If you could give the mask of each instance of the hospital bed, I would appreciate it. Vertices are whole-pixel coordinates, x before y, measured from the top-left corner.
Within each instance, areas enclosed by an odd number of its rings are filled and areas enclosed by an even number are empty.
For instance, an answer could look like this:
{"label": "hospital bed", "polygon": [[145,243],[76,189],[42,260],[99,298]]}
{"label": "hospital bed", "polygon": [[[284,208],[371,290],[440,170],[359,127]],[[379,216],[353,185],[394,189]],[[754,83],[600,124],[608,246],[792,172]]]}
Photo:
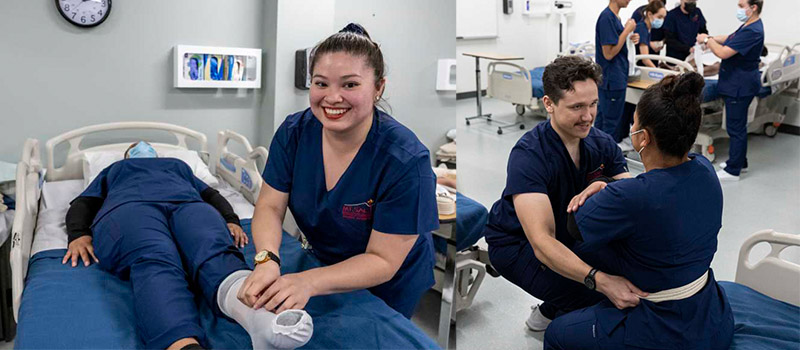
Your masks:
{"label": "hospital bed", "polygon": [[[537,115],[546,118],[547,114],[541,100],[544,95],[542,80],[544,67],[539,67],[529,70],[525,67],[516,63],[498,61],[488,64],[488,77],[487,96],[511,103],[515,106],[516,112],[519,116],[524,115],[526,108],[532,111]],[[572,44],[568,50],[558,54],[559,57],[567,55],[576,55],[593,60],[595,53],[595,46],[590,41],[577,44]]]}
{"label": "hospital bed", "polygon": [[[69,201],[81,193],[85,185],[83,177],[89,155],[105,152],[122,153],[130,143],[105,144],[84,149],[82,140],[101,132],[122,132],[131,137],[139,135],[133,131],[165,132],[177,139],[175,143],[151,143],[161,155],[188,153],[200,158],[202,164],[189,164],[197,176],[217,189],[226,197],[242,220],[242,226],[252,242],[250,220],[262,181],[255,159],[265,160],[268,152],[263,147],[253,148],[243,136],[230,131],[219,132],[217,150],[213,156],[207,152],[206,136],[190,129],[164,123],[130,122],[91,126],[71,131],[49,140],[46,145],[47,165],[43,164],[37,140],[30,139],[26,141],[22,158],[17,167],[17,209],[12,232],[11,262],[14,316],[18,323],[15,349],[53,348],[142,348],[143,344],[136,333],[130,283],[99,269],[98,265],[72,267],[60,264],[67,245],[64,219]],[[311,298],[305,309],[314,317],[315,331],[311,341],[302,348],[438,348],[435,343],[407,319],[366,290]],[[239,325],[225,318],[215,316],[208,305],[197,298],[202,324],[212,348],[251,348],[249,337]],[[312,254],[304,250],[298,240],[285,232],[280,250],[283,262],[282,273],[298,272],[323,265]],[[247,154],[240,156],[227,149],[231,141],[239,142]],[[252,266],[255,249],[252,243],[244,248],[245,260]],[[55,151],[61,146],[68,146],[65,158]],[[194,153],[189,151],[188,141],[198,145]],[[201,173],[208,164],[212,177]]]}
{"label": "hospital bed", "polygon": [[[762,88],[751,104],[748,111],[748,133],[765,134],[770,137],[774,137],[780,125],[786,117],[787,109],[779,101],[781,95],[785,93],[794,93],[798,99],[797,85],[800,77],[800,52],[796,49],[799,43],[792,47],[786,46],[781,47],[774,60],[767,62],[762,71],[761,78]],[[703,91],[701,107],[703,111],[701,127],[694,145],[694,151],[700,152],[711,161],[715,159],[714,139],[728,137],[726,130],[724,101],[718,93],[718,76],[705,77],[706,86]],[[644,67],[640,66],[636,68],[640,73],[637,78],[629,82],[626,94],[626,102],[636,104],[647,87],[660,81],[663,77],[689,71],[696,71],[693,67],[686,62],[665,56],[653,55],[636,55],[635,62],[647,59],[657,62],[667,63],[676,67],[678,71],[662,68]]]}

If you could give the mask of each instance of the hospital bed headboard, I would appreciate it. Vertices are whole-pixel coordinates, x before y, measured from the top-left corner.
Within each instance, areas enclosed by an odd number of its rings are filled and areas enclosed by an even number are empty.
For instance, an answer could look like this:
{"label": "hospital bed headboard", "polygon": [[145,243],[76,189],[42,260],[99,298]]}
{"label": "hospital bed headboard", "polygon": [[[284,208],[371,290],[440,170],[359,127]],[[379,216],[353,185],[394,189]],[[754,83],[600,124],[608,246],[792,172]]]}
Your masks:
{"label": "hospital bed headboard", "polygon": [[[253,148],[245,136],[229,130],[225,130],[218,133],[216,153],[212,162],[212,173],[221,177],[243,194],[253,205],[258,197],[263,180],[262,181],[261,172],[256,161],[260,158],[265,165],[269,154],[266,149],[261,146]],[[235,141],[240,143],[244,148],[247,153],[244,157],[232,153],[228,148],[229,141]]]}
{"label": "hospital bed headboard", "polygon": [[[774,230],[766,229],[755,233],[747,239],[740,249],[735,281],[771,297],[800,307],[800,265],[780,258],[780,252],[791,246],[800,246],[800,235],[775,232]],[[769,243],[771,250],[765,258],[756,262],[748,261],[751,251],[755,245],[763,242]]]}
{"label": "hospital bed headboard", "polygon": [[41,160],[38,140],[28,139],[25,143],[22,157],[16,168],[16,184],[17,188],[16,199],[16,210],[12,230],[12,236],[10,258],[13,313],[16,321],[18,315],[18,310],[28,266],[33,238],[33,234],[36,224],[36,219],[39,208],[39,200],[41,193]]}
{"label": "hospital bed headboard", "polygon": [[[207,139],[205,135],[196,131],[183,127],[171,124],[154,122],[118,122],[88,126],[73,130],[57,136],[47,141],[46,146],[47,162],[46,181],[56,181],[83,178],[83,153],[89,151],[117,151],[122,152],[129,147],[131,143],[119,143],[96,146],[84,149],[80,148],[82,140],[88,135],[103,132],[123,130],[155,130],[168,132],[176,138],[177,144],[159,143],[151,143],[157,151],[188,149],[187,138],[195,139],[200,145],[200,153],[207,158]],[[54,148],[63,143],[67,143],[69,147],[66,158],[61,167],[55,168],[55,157]]]}

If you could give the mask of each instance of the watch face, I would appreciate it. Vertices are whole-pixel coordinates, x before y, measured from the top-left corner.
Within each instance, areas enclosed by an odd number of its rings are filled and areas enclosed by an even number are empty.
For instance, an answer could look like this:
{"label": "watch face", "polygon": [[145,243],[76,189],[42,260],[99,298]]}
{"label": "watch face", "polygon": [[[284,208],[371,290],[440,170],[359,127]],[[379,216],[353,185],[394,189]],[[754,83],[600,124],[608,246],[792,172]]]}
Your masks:
{"label": "watch face", "polygon": [[589,289],[594,290],[595,288],[595,283],[593,279],[588,277],[586,277],[584,281],[584,283]]}
{"label": "watch face", "polygon": [[96,26],[103,22],[109,16],[111,8],[111,0],[55,0],[55,3],[62,16],[71,23],[77,26],[84,27],[91,27]]}
{"label": "watch face", "polygon": [[267,252],[265,251],[261,251],[255,256],[255,260],[260,262],[265,260],[267,257]]}

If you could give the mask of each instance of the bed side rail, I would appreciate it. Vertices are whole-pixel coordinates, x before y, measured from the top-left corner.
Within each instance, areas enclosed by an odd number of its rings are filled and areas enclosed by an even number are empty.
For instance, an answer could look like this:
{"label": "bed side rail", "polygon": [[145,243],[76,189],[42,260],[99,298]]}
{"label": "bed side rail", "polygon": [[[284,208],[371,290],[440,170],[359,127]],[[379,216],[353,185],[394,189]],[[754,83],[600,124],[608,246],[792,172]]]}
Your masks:
{"label": "bed side rail", "polygon": [[39,207],[39,199],[41,194],[42,166],[38,140],[28,139],[25,143],[22,157],[17,166],[16,179],[16,209],[12,229],[12,238],[10,256],[13,316],[17,320],[25,278],[27,273],[28,266]]}
{"label": "bed side rail", "polygon": [[[212,161],[212,170],[213,174],[221,177],[237,190],[241,192],[251,203],[255,204],[262,184],[261,172],[256,161],[260,159],[266,164],[268,153],[266,149],[262,146],[253,148],[247,138],[242,135],[230,130],[225,130],[218,133],[217,148],[217,154]],[[242,157],[230,151],[227,146],[230,141],[235,141],[243,145],[247,154]]]}
{"label": "bed side rail", "polygon": [[[800,283],[800,265],[780,258],[780,252],[791,246],[800,246],[800,235],[775,232],[772,228],[756,232],[747,239],[740,249],[735,281],[776,299],[795,305],[800,306],[800,291],[798,287]],[[755,245],[762,242],[768,242],[771,250],[766,257],[756,262],[748,261],[752,249]]]}
{"label": "bed side rail", "polygon": [[[152,122],[117,122],[88,126],[73,130],[57,136],[47,141],[46,145],[47,163],[46,177],[48,181],[55,181],[71,179],[79,179],[83,178],[81,156],[86,149],[81,149],[80,145],[84,137],[91,134],[117,130],[154,130],[165,131],[173,135],[177,140],[177,144],[173,145],[167,144],[158,144],[159,146],[177,149],[188,149],[186,142],[188,138],[195,139],[200,145],[200,155],[207,154],[207,139],[204,134],[181,126],[166,123]],[[68,143],[69,147],[66,160],[61,167],[55,168],[54,149],[62,143]],[[89,148],[93,150],[107,150],[118,148],[119,145],[107,145]]]}
{"label": "bed side rail", "polygon": [[[488,72],[488,77],[487,96],[520,105],[535,105],[536,100],[533,96],[530,73],[528,69],[523,66],[509,62],[498,61],[489,63],[487,70]],[[497,70],[498,67],[510,68],[510,70]]]}
{"label": "bed side rail", "polygon": [[643,72],[642,76],[647,75],[649,80],[659,80],[664,77],[669,75],[680,74],[686,72],[693,72],[696,70],[690,64],[685,61],[666,56],[648,54],[646,55],[636,55],[633,63],[634,65],[640,61],[647,59],[654,61],[662,62],[674,65],[678,68],[678,71],[662,68],[655,68],[642,66],[635,67]]}

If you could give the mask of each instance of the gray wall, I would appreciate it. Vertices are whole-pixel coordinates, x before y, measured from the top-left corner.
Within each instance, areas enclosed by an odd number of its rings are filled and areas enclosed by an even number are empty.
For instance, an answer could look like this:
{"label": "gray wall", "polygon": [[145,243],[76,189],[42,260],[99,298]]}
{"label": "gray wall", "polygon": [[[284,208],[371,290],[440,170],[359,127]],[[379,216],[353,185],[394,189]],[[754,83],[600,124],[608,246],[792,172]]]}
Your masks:
{"label": "gray wall", "polygon": [[[154,0],[114,1],[111,14],[107,21],[96,28],[80,29],[66,22],[58,13],[53,1],[41,0],[26,1],[3,1],[0,35],[0,66],[4,67],[0,83],[0,160],[14,162],[18,161],[24,140],[29,137],[38,138],[41,142],[66,131],[92,124],[120,121],[155,121],[179,124],[206,133],[212,148],[216,140],[216,132],[223,129],[235,130],[254,141],[262,96],[261,90],[203,89],[173,89],[172,49],[177,44],[261,48],[264,41],[264,2],[260,0],[239,0],[222,2],[183,0]],[[271,78],[266,75],[262,75],[262,84]]]}
{"label": "gray wall", "polygon": [[391,1],[336,0],[335,18],[334,22],[336,31],[352,21],[364,25],[371,37],[381,45],[388,69],[386,90],[384,97],[388,99],[394,117],[414,132],[425,145],[433,152],[446,142],[445,133],[456,126],[455,106],[456,102],[454,93],[441,93],[436,91],[437,59],[454,58],[456,50],[455,33],[456,29],[455,0],[415,0]]}

